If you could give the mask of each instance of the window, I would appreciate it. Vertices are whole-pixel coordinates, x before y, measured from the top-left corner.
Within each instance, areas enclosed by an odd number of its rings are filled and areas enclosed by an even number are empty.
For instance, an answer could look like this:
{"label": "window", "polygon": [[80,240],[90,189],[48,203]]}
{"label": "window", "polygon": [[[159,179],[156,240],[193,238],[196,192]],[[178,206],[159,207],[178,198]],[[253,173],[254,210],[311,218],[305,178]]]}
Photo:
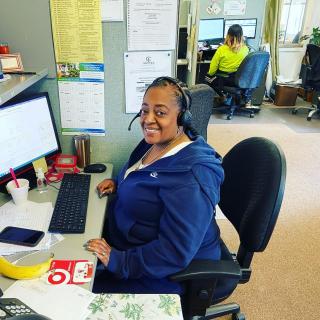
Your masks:
{"label": "window", "polygon": [[282,10],[281,14],[280,27],[279,42],[280,44],[297,43],[299,42],[299,38],[303,35],[301,33],[302,29],[306,5],[307,0],[283,0]]}

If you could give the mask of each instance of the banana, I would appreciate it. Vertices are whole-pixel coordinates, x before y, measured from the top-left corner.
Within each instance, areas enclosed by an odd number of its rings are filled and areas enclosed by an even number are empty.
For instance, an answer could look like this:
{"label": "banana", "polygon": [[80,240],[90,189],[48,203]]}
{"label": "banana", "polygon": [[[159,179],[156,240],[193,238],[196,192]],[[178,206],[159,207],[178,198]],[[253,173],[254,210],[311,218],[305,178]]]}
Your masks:
{"label": "banana", "polygon": [[20,279],[18,280],[29,279],[37,278],[39,277],[49,270],[51,262],[53,259],[54,254],[51,254],[50,258],[43,262],[38,264],[27,266],[22,266],[13,264],[8,261],[2,256],[0,256],[0,274],[1,274],[6,277],[14,279]]}

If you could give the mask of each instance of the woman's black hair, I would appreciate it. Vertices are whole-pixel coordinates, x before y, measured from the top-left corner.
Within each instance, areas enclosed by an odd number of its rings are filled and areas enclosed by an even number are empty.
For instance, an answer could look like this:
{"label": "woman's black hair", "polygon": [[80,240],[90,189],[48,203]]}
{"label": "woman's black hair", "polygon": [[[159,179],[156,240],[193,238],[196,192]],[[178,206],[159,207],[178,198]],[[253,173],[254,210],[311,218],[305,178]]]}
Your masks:
{"label": "woman's black hair", "polygon": [[231,37],[236,39],[238,43],[241,43],[243,35],[243,31],[241,26],[238,24],[234,24],[229,27],[227,34]]}

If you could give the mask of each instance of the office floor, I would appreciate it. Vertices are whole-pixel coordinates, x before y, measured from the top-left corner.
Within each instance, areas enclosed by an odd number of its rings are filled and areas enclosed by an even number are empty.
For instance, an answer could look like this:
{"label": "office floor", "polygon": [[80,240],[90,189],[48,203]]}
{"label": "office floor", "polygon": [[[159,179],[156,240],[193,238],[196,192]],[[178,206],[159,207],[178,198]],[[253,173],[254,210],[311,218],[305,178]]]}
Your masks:
{"label": "office floor", "polygon": [[[224,120],[225,115],[217,113],[212,115],[208,129],[208,143],[216,148],[219,154],[224,155],[238,142],[252,136],[263,136],[276,142],[283,149],[287,163],[287,175],[285,191],[281,209],[276,226],[266,252],[256,254],[253,260],[252,267],[253,272],[250,280],[247,284],[239,286],[226,302],[238,302],[248,319],[261,320],[298,320],[303,319],[314,320],[319,318],[320,308],[319,300],[320,290],[319,258],[320,246],[319,236],[320,222],[319,181],[320,143],[320,118],[315,118],[310,121],[306,121],[306,110],[302,110],[296,115],[291,114],[292,108],[282,108],[266,105],[261,108],[260,113],[253,118],[246,116],[236,116],[231,120]],[[227,220],[219,219],[218,223],[225,242],[235,251],[239,242],[237,234],[232,226]],[[303,100],[298,100],[297,105],[305,104]],[[223,320],[232,320],[227,315]]]}
{"label": "office floor", "polygon": [[[277,124],[283,124],[287,126],[298,133],[320,133],[320,120],[319,116],[314,116],[311,121],[306,121],[307,115],[307,109],[300,109],[296,115],[291,114],[293,107],[279,107],[266,103],[261,104],[261,109],[259,113],[256,113],[254,118],[249,118],[248,115],[236,115],[230,120],[226,120],[226,116],[222,113],[215,111],[211,117],[209,124]],[[298,97],[295,107],[300,106],[304,106],[311,104]]]}

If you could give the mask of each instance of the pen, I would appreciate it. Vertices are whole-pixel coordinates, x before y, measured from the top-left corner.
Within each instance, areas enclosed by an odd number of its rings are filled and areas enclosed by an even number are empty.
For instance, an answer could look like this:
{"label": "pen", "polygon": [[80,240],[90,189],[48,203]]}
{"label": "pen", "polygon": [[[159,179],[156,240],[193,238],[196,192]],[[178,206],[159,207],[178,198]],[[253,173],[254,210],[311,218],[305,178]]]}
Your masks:
{"label": "pen", "polygon": [[15,183],[17,188],[19,188],[20,187],[17,180],[14,172],[12,168],[9,169],[12,177]]}

